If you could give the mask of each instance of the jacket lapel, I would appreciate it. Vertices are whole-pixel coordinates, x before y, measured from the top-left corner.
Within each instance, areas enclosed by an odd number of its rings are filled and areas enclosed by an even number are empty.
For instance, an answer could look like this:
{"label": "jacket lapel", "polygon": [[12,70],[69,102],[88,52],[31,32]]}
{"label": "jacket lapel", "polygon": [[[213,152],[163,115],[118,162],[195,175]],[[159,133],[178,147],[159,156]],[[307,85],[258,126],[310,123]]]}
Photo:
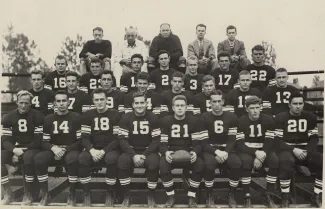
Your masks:
{"label": "jacket lapel", "polygon": [[234,54],[238,55],[237,53],[239,50],[239,46],[240,48],[239,44],[240,44],[238,40],[235,40],[234,47]]}
{"label": "jacket lapel", "polygon": [[199,47],[198,42],[199,41],[195,40],[193,46],[194,46],[194,50],[197,57],[199,54]]}

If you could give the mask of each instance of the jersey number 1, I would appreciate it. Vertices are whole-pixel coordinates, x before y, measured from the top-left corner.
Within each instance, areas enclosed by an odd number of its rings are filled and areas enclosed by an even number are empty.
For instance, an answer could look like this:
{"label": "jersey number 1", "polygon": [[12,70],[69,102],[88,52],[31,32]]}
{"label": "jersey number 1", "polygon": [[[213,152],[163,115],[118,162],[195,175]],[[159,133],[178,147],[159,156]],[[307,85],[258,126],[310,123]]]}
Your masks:
{"label": "jersey number 1", "polygon": [[250,125],[250,132],[249,137],[258,137],[262,136],[262,133],[261,124],[259,124],[256,126],[257,128],[257,135],[255,135],[255,127],[254,125]]}
{"label": "jersey number 1", "polygon": [[[175,124],[173,125],[172,126],[171,137],[177,137],[177,138],[181,137],[181,133],[180,135],[181,130],[181,126],[176,124]],[[186,124],[183,125],[184,133],[182,137],[189,137],[188,130],[188,125]]]}

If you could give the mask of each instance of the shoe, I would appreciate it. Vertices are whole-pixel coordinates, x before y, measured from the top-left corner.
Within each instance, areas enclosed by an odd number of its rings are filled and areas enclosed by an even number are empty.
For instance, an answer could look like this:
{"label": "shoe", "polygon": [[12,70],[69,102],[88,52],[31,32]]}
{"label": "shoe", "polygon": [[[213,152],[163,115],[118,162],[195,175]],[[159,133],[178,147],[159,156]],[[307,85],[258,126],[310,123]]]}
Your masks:
{"label": "shoe", "polygon": [[30,206],[32,205],[32,201],[33,201],[32,195],[30,191],[26,191],[23,197],[23,199],[21,205],[24,206]]}
{"label": "shoe", "polygon": [[85,193],[84,198],[84,207],[91,207],[91,197],[90,193]]}
{"label": "shoe", "polygon": [[197,208],[198,207],[196,201],[194,197],[189,197],[189,208]]}
{"label": "shoe", "polygon": [[125,195],[123,202],[122,203],[122,207],[130,207],[131,198],[128,194],[126,197]]}
{"label": "shoe", "polygon": [[166,203],[165,202],[165,207],[168,208],[174,207],[173,206],[175,203],[175,196],[174,195],[170,195],[169,197],[168,195],[168,199]]}
{"label": "shoe", "polygon": [[270,193],[267,192],[266,195],[266,204],[268,208],[277,208],[277,206],[274,202],[272,196],[274,194]]}
{"label": "shoe", "polygon": [[2,205],[7,205],[9,204],[11,200],[13,195],[12,194],[11,185],[8,183],[6,183],[1,186],[3,186],[4,196],[4,197],[1,202]]}
{"label": "shoe", "polygon": [[245,195],[244,202],[244,208],[251,208],[252,206],[251,202],[251,198],[250,193],[246,193]]}
{"label": "shoe", "polygon": [[42,194],[42,198],[39,205],[42,206],[47,206],[50,202],[51,198],[49,193],[47,192],[43,193]]}
{"label": "shoe", "polygon": [[314,194],[311,198],[311,206],[314,207],[321,208],[322,206],[322,197],[321,193],[319,194],[314,193]]}
{"label": "shoe", "polygon": [[155,207],[156,203],[155,205],[155,200],[152,194],[148,194],[147,199],[149,209],[150,208],[151,208]]}
{"label": "shoe", "polygon": [[74,206],[72,207],[76,206],[76,196],[75,192],[69,192],[67,200],[67,205],[70,206]]}
{"label": "shoe", "polygon": [[233,192],[229,192],[228,197],[228,203],[230,208],[236,208],[237,207],[237,203],[235,197],[235,193]]}
{"label": "shoe", "polygon": [[114,205],[114,200],[115,202],[113,195],[113,193],[111,192],[106,192],[105,207],[113,207]]}
{"label": "shoe", "polygon": [[215,202],[214,198],[213,191],[210,187],[208,190],[207,188],[207,192],[206,207],[209,208],[215,208]]}
{"label": "shoe", "polygon": [[282,193],[282,198],[281,207],[284,208],[289,208],[289,193]]}

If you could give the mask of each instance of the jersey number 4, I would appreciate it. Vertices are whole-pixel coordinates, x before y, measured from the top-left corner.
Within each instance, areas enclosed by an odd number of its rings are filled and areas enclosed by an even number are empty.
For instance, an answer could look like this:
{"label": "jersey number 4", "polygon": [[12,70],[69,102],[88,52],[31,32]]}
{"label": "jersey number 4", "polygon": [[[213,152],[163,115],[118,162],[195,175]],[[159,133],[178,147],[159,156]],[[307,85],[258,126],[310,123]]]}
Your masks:
{"label": "jersey number 4", "polygon": [[39,98],[39,96],[34,96],[32,100],[32,104],[36,107],[40,107]]}
{"label": "jersey number 4", "polygon": [[54,125],[53,134],[58,134],[59,132],[59,130],[63,132],[64,133],[69,133],[69,130],[68,121],[63,121],[59,126],[58,121],[54,121],[53,124]]}

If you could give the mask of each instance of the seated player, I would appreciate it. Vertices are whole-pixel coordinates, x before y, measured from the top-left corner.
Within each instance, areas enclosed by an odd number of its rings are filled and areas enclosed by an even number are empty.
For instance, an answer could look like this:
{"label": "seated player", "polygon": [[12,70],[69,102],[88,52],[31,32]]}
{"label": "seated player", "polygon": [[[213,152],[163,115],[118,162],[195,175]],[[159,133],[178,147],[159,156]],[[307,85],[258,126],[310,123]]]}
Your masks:
{"label": "seated player", "polygon": [[59,90],[55,94],[55,98],[54,102],[58,111],[50,115],[45,118],[43,128],[43,136],[42,147],[43,151],[38,153],[34,158],[34,164],[41,191],[40,195],[42,198],[40,202],[41,207],[49,204],[51,198],[48,189],[48,168],[50,164],[59,165],[65,165],[68,174],[69,186],[69,192],[67,202],[69,206],[75,206],[76,202],[76,193],[75,189],[78,178],[77,174],[78,162],[78,156],[80,149],[80,142],[81,130],[80,121],[81,117],[79,113],[69,112],[68,108],[69,102],[68,94],[64,91]]}
{"label": "seated player", "polygon": [[129,92],[134,91],[137,89],[135,84],[136,80],[136,76],[141,72],[141,68],[144,62],[143,57],[141,54],[133,54],[131,57],[131,71],[122,75],[120,81],[120,90],[124,93],[131,93]]}
{"label": "seated player", "polygon": [[203,159],[205,168],[204,173],[205,185],[208,195],[206,202],[207,207],[214,208],[213,184],[214,184],[215,169],[218,167],[229,169],[229,193],[228,197],[229,207],[233,208],[237,206],[235,199],[235,191],[238,185],[241,168],[241,161],[235,152],[237,125],[238,121],[236,115],[233,113],[223,111],[224,95],[220,90],[213,90],[210,95],[211,101],[211,107],[212,111],[203,113],[200,118],[201,123],[204,125],[204,129],[208,131],[208,138],[203,141],[204,146],[203,147],[202,159]]}
{"label": "seated player", "polygon": [[148,90],[149,82],[149,74],[145,72],[141,72],[137,75],[136,79],[136,83],[137,91],[134,91],[129,93],[125,96],[124,101],[125,113],[133,111],[133,105],[132,107],[133,101],[133,94],[136,92],[144,93],[146,95],[147,101],[146,99],[147,105],[147,110],[152,112],[157,115],[160,115],[161,109],[161,97],[158,93],[151,90]]}
{"label": "seated player", "polygon": [[193,95],[195,95],[200,92],[202,92],[202,85],[201,81],[204,75],[205,74],[198,74],[197,69],[198,71],[198,60],[195,56],[191,56],[187,58],[187,74],[185,74],[184,86],[185,90],[189,91],[193,93]]}
{"label": "seated player", "polygon": [[31,72],[30,81],[31,79],[32,89],[28,91],[33,95],[31,107],[32,108],[37,110],[44,114],[45,116],[49,114],[53,113],[53,105],[54,95],[52,91],[46,88],[44,88],[44,75],[42,71],[38,70],[34,70]]}
{"label": "seated player", "polygon": [[251,76],[249,72],[245,70],[244,70],[239,73],[239,77],[238,81],[239,85],[239,88],[234,89],[229,92],[228,93],[226,97],[224,110],[226,111],[235,112],[235,113],[239,119],[242,116],[247,114],[247,112],[245,108],[245,102],[247,98],[254,95],[260,98],[262,97],[262,93],[257,89],[255,88],[250,88],[251,82]]}
{"label": "seated player", "polygon": [[97,27],[93,29],[93,34],[94,40],[90,40],[86,42],[82,49],[82,50],[79,55],[80,61],[80,71],[83,75],[84,74],[90,70],[87,70],[87,65],[90,61],[91,59],[96,58],[102,60],[104,63],[104,69],[106,70],[110,70],[111,68],[111,64],[112,46],[111,42],[108,40],[103,40],[103,30],[101,27]]}
{"label": "seated player", "polygon": [[202,87],[203,91],[195,95],[194,97],[200,109],[200,113],[202,114],[206,112],[210,112],[211,110],[210,96],[213,90],[214,92],[215,88],[215,79],[210,75],[205,75],[202,79]]}
{"label": "seated player", "polygon": [[123,207],[128,207],[130,204],[130,199],[129,188],[134,167],[145,167],[148,186],[149,191],[147,197],[149,207],[155,207],[155,201],[153,197],[153,194],[157,186],[159,174],[159,167],[160,157],[158,154],[158,150],[160,142],[160,119],[158,116],[147,110],[147,100],[146,95],[140,92],[133,93],[133,106],[134,112],[130,112],[123,115],[119,123],[120,133],[119,131],[120,145],[123,152],[120,156],[117,164],[118,170],[118,177],[120,181],[122,191],[124,195]]}
{"label": "seated player", "polygon": [[79,79],[80,77],[76,72],[70,71],[66,73],[66,79],[67,91],[69,99],[69,105],[68,107],[69,111],[76,112],[80,114],[81,114],[89,109],[92,102],[90,96],[83,91],[82,91],[78,89]]}
{"label": "seated player", "polygon": [[1,124],[2,124],[2,139],[1,162],[1,183],[2,185],[4,198],[1,203],[3,205],[7,205],[13,196],[9,180],[8,170],[7,172],[6,164],[11,164],[19,162],[23,164],[24,174],[25,174],[24,178],[26,182],[26,186],[24,196],[22,201],[22,205],[32,205],[32,188],[35,172],[34,163],[34,156],[40,151],[43,127],[44,115],[40,112],[34,109],[31,109],[32,94],[26,91],[19,91],[17,95],[17,108],[14,110],[3,116]]}
{"label": "seated player", "polygon": [[264,63],[265,59],[265,51],[264,47],[260,45],[257,45],[252,48],[252,57],[253,63],[248,65],[246,69],[250,72],[252,81],[251,88],[258,88],[262,93],[267,86],[272,86],[276,84],[275,77],[275,69],[272,67]]}
{"label": "seated player", "polygon": [[236,88],[238,79],[238,71],[234,69],[229,67],[230,65],[230,55],[226,52],[220,52],[218,55],[218,60],[220,67],[213,70],[212,70],[210,74],[215,78],[216,84],[216,89],[217,89],[221,90],[224,94],[228,93],[232,89]]}
{"label": "seated player", "polygon": [[250,187],[252,169],[259,170],[265,165],[267,165],[269,169],[266,178],[267,185],[266,194],[265,193],[267,207],[273,208],[277,207],[273,201],[272,197],[275,192],[275,184],[277,180],[279,163],[278,157],[274,152],[273,146],[274,144],[274,123],[273,118],[265,114],[261,113],[261,99],[256,96],[252,96],[246,99],[245,104],[248,114],[241,117],[239,121],[237,136],[237,154],[242,162],[241,178],[243,190],[245,196],[244,203],[244,208],[251,208]]}
{"label": "seated player", "polygon": [[[172,99],[174,115],[169,115],[164,117],[161,122],[161,135],[159,151],[161,155],[160,162],[160,175],[168,197],[165,207],[172,207],[175,203],[175,194],[173,186],[174,183],[171,172],[173,168],[177,167],[188,168],[191,172],[189,181],[190,187],[187,195],[189,196],[189,207],[196,208],[197,206],[195,199],[196,191],[200,184],[202,178],[204,167],[203,160],[199,157],[202,149],[201,141],[207,138],[206,134],[202,133],[203,130],[202,125],[198,119],[194,116],[186,115],[187,101],[186,97],[183,95],[177,95]],[[178,163],[173,160],[173,154],[180,150],[184,150],[190,154],[190,162],[184,163]]]}
{"label": "seated player", "polygon": [[262,96],[263,104],[263,112],[270,115],[274,116],[278,113],[283,112],[288,112],[289,110],[289,105],[288,107],[289,99],[290,95],[294,92],[299,92],[299,91],[296,87],[289,85],[288,84],[288,73],[286,69],[284,68],[280,68],[276,70],[276,74],[275,78],[276,82],[276,85],[272,86],[268,86],[263,93],[263,98]]}
{"label": "seated player", "polygon": [[289,98],[289,111],[280,113],[277,114],[275,118],[276,129],[275,130],[277,142],[277,154],[279,157],[280,165],[279,169],[281,174],[279,175],[282,195],[282,207],[289,207],[289,195],[291,178],[293,174],[295,165],[302,165],[306,166],[310,169],[311,173],[315,173],[314,195],[312,197],[312,207],[322,207],[322,187],[323,165],[323,154],[317,151],[317,146],[319,139],[317,124],[317,119],[315,115],[309,112],[303,111],[304,105],[304,97],[298,92],[293,92]]}
{"label": "seated player", "polygon": [[159,68],[157,68],[151,72],[150,73],[150,84],[148,88],[160,93],[165,90],[171,89],[171,76],[177,71],[169,66],[170,60],[170,55],[167,51],[163,50],[162,50],[157,53],[158,62],[159,64]]}
{"label": "seated player", "polygon": [[121,151],[120,151],[117,139],[119,130],[118,123],[120,116],[119,112],[116,110],[107,108],[107,99],[105,91],[100,88],[94,90],[92,94],[92,99],[96,108],[89,110],[83,114],[83,118],[81,122],[81,143],[84,149],[79,156],[79,161],[78,174],[80,178],[80,181],[83,186],[84,196],[84,207],[91,207],[91,202],[90,187],[92,167],[97,166],[106,167],[106,178],[107,190],[105,204],[106,207],[112,207],[115,200],[113,193],[116,182],[117,172],[117,161]]}
{"label": "seated player", "polygon": [[65,79],[65,75],[67,71],[67,61],[65,57],[61,55],[58,55],[55,59],[55,71],[48,73],[45,78],[44,87],[54,92],[58,90],[65,90],[66,86]]}
{"label": "seated player", "polygon": [[195,101],[194,97],[192,93],[186,90],[185,91],[183,90],[184,80],[185,77],[184,74],[180,72],[177,72],[172,75],[171,79],[172,89],[170,90],[166,90],[161,93],[162,100],[161,111],[161,115],[164,116],[168,114],[173,114],[172,109],[172,104],[173,98],[177,95],[184,95],[187,99],[188,102],[187,107],[187,112],[189,112],[194,115],[199,113],[199,109],[195,102]]}

